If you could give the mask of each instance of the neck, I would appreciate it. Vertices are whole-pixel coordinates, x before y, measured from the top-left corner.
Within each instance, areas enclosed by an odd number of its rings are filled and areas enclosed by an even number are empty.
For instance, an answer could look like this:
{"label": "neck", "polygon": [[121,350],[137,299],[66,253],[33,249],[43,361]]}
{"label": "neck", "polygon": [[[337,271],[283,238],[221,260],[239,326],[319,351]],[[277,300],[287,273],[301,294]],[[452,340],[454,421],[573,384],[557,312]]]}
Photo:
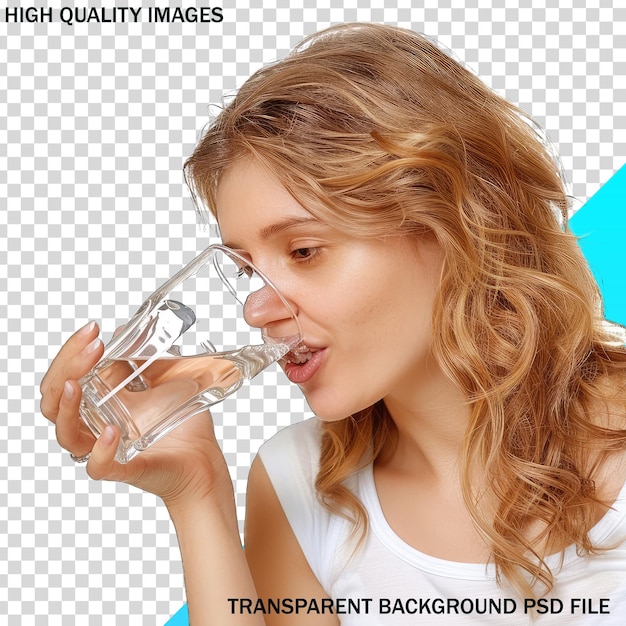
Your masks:
{"label": "neck", "polygon": [[[436,480],[449,481],[452,473],[458,478],[458,462],[470,414],[470,407],[462,391],[449,380],[432,362],[427,371],[418,377],[411,376],[411,384],[402,386],[385,398],[385,403],[396,429],[396,435],[383,450],[380,461],[393,467],[398,471],[423,474],[430,473]],[[414,384],[417,379],[420,383]]]}

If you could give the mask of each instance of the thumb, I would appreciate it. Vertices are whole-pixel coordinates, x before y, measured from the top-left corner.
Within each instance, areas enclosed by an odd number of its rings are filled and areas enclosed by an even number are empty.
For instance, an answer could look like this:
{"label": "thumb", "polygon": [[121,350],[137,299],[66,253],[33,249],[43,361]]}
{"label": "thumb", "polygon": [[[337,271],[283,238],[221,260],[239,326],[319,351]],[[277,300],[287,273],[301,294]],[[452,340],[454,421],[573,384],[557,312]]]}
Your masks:
{"label": "thumb", "polygon": [[108,424],[94,444],[86,469],[89,476],[97,481],[103,479],[112,480],[116,479],[113,477],[116,467],[120,465],[115,461],[115,456],[120,438],[120,433],[118,429]]}

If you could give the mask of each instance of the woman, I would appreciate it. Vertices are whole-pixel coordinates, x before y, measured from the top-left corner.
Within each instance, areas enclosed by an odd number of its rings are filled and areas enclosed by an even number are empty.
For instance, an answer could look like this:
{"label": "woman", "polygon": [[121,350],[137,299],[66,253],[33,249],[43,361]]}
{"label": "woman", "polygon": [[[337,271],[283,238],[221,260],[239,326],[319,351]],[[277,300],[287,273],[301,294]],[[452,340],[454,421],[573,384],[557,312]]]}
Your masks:
{"label": "woman", "polygon": [[[103,351],[95,325],[89,325],[68,340],[42,383],[42,412],[56,423],[58,442],[75,456],[91,454],[86,468],[93,478],[125,481],[159,495],[168,507],[180,540],[192,624],[305,624],[502,623],[611,621],[626,610],[626,445],[623,347],[604,329],[599,294],[573,236],[560,228],[558,215],[566,216],[567,201],[559,171],[541,139],[521,114],[421,35],[378,25],[343,25],[309,38],[286,59],[255,73],[217,118],[185,166],[193,193],[216,217],[225,243],[245,254],[274,281],[298,314],[307,350],[282,360],[289,379],[300,385],[316,417],[284,430],[263,447],[249,474],[245,550],[241,551],[230,479],[207,416],[196,417],[124,467],[113,462],[118,433],[109,427],[96,442],[77,418],[80,390],[75,381],[92,367]],[[270,310],[257,312],[256,326],[281,324]]]}

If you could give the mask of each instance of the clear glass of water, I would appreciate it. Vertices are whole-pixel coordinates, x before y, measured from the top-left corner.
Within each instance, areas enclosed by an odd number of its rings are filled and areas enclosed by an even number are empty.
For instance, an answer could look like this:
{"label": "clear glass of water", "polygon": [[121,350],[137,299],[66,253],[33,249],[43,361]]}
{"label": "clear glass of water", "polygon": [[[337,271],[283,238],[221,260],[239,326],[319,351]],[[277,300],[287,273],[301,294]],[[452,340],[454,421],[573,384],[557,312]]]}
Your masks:
{"label": "clear glass of water", "polygon": [[122,433],[115,460],[124,464],[157,441],[187,419],[234,393],[242,384],[297,347],[301,341],[301,332],[297,318],[288,302],[268,279],[244,257],[221,245],[213,245],[205,250],[146,299],[131,319],[107,345],[101,359],[88,374],[79,381],[83,394],[79,413],[96,437],[109,424],[116,426]]}

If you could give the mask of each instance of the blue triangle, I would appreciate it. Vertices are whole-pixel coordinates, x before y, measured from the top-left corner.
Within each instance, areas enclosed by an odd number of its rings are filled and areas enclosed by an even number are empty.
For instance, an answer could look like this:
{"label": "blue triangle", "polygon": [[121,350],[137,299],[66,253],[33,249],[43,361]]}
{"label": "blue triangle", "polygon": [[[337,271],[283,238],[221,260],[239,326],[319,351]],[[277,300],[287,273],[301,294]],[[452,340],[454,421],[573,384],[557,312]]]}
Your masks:
{"label": "blue triangle", "polygon": [[176,612],[167,622],[164,626],[188,626],[189,623],[188,616],[187,604],[184,604],[181,609]]}
{"label": "blue triangle", "polygon": [[605,318],[610,321],[626,325],[626,282],[624,274],[626,263],[625,255],[626,229],[626,164],[612,176],[573,216],[569,221],[570,229],[579,239],[579,244],[599,285],[604,301]]}

